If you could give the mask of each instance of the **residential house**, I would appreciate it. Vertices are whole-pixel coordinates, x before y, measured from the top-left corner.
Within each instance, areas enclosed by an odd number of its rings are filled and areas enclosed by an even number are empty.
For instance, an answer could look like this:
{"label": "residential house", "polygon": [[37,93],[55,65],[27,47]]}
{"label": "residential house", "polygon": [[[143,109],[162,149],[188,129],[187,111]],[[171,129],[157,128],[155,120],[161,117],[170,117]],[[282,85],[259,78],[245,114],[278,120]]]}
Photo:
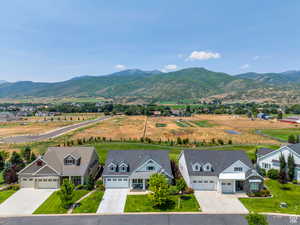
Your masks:
{"label": "residential house", "polygon": [[170,183],[173,178],[168,152],[163,150],[113,150],[109,152],[105,164],[104,170],[102,176],[103,176],[104,184],[106,188],[119,188],[140,189],[144,190],[148,188],[148,181],[151,175],[158,173],[164,174]]}
{"label": "residential house", "polygon": [[95,177],[99,173],[100,167],[98,159],[98,155],[93,147],[49,147],[47,151],[44,155],[39,157],[31,163],[18,173],[19,178],[19,182],[22,188],[35,188],[39,189],[46,188],[59,188],[61,183],[63,179],[68,179],[72,180],[75,185],[85,184],[89,176]]}
{"label": "residential house", "polygon": [[283,146],[278,149],[274,150],[275,149],[262,148],[258,149],[257,154],[257,165],[261,168],[265,169],[267,171],[271,169],[275,169],[279,170],[280,168],[280,164],[279,159],[281,155],[283,155],[287,163],[288,157],[290,155],[294,156],[295,168],[295,178],[293,178],[299,182],[300,182],[300,144],[291,144],[289,145]]}
{"label": "residential house", "polygon": [[293,123],[298,123],[296,124],[300,123],[300,118],[298,117],[286,117],[288,118],[284,118],[278,121],[281,121],[279,122]]}
{"label": "residential house", "polygon": [[247,156],[244,151],[232,150],[219,150],[221,151],[213,150],[183,150],[179,157],[179,169],[188,187],[198,190],[216,191],[220,193],[224,193],[247,192],[245,193],[260,191],[263,187],[263,178],[257,173],[248,157]]}
{"label": "residential house", "polygon": [[10,112],[0,112],[0,122],[5,122],[14,121],[19,119],[14,113]]}

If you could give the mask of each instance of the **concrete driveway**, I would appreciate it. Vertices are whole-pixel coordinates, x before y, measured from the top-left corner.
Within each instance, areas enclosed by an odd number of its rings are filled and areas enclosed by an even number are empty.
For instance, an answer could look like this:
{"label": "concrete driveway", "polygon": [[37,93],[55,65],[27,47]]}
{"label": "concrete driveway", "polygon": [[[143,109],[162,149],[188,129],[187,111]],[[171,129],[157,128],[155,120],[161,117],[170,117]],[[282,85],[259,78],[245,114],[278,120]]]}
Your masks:
{"label": "concrete driveway", "polygon": [[237,196],[233,194],[221,194],[215,191],[195,191],[195,196],[198,201],[203,212],[214,213],[236,213],[245,214],[249,212],[239,200]]}
{"label": "concrete driveway", "polygon": [[104,193],[102,201],[100,203],[97,213],[123,213],[124,211],[127,195],[129,191],[129,189],[106,189]]}
{"label": "concrete driveway", "polygon": [[33,213],[55,190],[56,192],[56,189],[40,189],[26,188],[22,188],[1,204],[0,205],[0,215],[29,215]]}

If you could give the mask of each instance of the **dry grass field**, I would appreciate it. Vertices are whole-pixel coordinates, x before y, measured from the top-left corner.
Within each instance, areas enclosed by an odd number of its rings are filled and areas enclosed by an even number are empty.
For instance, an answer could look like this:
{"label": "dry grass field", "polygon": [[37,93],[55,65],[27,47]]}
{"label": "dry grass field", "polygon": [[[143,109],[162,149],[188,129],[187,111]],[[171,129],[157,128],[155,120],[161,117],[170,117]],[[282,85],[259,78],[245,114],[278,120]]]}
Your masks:
{"label": "dry grass field", "polygon": [[[209,142],[213,139],[217,140],[222,139],[226,144],[230,139],[235,144],[279,144],[279,142],[262,136],[255,133],[255,129],[268,129],[291,128],[295,127],[295,125],[272,121],[256,120],[252,121],[243,116],[219,115],[195,115],[197,116],[183,118],[173,117],[148,117],[146,128],[145,137],[148,137],[154,140],[175,140],[179,137],[184,138],[189,138],[190,141],[204,141]],[[110,120],[105,121],[75,134],[71,139],[95,137],[103,137],[110,138],[114,140],[120,140],[121,138],[130,139],[138,139],[142,137],[144,133],[144,129],[146,120],[146,116],[117,116]],[[237,134],[228,133],[230,132],[236,133]]]}
{"label": "dry grass field", "polygon": [[21,118],[25,121],[71,121],[75,122],[79,121],[88,120],[94,119],[98,117],[103,116],[103,113],[66,113],[61,115],[55,116],[50,116],[42,117],[34,116]]}

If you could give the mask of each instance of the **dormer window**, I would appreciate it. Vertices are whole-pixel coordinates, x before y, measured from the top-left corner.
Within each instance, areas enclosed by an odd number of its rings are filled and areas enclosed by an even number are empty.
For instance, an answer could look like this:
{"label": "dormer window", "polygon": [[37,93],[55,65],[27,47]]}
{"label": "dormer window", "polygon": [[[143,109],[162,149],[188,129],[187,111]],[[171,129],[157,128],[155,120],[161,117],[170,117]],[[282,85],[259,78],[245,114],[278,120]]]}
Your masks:
{"label": "dormer window", "polygon": [[122,172],[126,172],[127,171],[127,167],[123,166],[121,167],[120,168],[121,173]]}
{"label": "dormer window", "polygon": [[243,170],[243,168],[241,167],[234,167],[234,171],[237,172],[242,172]]}
{"label": "dormer window", "polygon": [[194,171],[201,171],[202,169],[200,164],[198,163],[196,163],[192,165],[193,172]]}
{"label": "dormer window", "polygon": [[115,166],[111,165],[109,168],[110,168],[110,171],[115,171]]}
{"label": "dormer window", "polygon": [[210,163],[206,163],[203,167],[205,172],[206,171],[209,172],[207,171],[212,171],[212,167]]}
{"label": "dormer window", "polygon": [[64,159],[64,164],[67,165],[74,165],[75,164],[75,160],[72,156],[68,156],[68,157]]}
{"label": "dormer window", "polygon": [[154,166],[147,166],[147,171],[153,171],[155,169]]}

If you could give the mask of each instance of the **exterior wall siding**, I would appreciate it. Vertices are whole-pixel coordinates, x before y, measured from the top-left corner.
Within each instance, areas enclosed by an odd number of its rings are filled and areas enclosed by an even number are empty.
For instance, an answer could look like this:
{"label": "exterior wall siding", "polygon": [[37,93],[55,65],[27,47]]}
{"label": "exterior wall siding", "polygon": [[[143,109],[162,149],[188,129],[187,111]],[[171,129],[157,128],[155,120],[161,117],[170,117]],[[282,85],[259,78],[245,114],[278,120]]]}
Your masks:
{"label": "exterior wall siding", "polygon": [[191,184],[189,175],[186,163],[185,157],[183,153],[180,155],[179,162],[179,169],[188,187],[191,187]]}

